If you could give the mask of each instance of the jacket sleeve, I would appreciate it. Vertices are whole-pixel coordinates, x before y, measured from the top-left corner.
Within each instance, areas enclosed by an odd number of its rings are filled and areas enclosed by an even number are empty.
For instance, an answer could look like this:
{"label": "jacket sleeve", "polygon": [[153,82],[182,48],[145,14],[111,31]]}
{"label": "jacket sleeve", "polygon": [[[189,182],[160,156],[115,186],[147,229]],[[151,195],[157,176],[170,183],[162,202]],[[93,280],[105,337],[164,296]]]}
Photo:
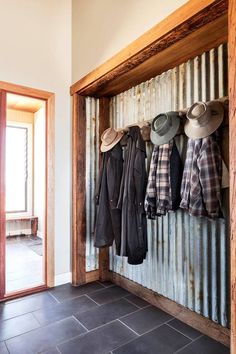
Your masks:
{"label": "jacket sleeve", "polygon": [[122,150],[117,150],[115,156],[111,154],[108,160],[107,167],[107,179],[108,193],[110,205],[112,209],[116,209],[117,207],[119,196],[123,167]]}
{"label": "jacket sleeve", "polygon": [[143,213],[145,212],[144,207],[144,203],[145,195],[147,180],[146,176],[145,157],[145,152],[137,148],[137,152],[135,157],[134,166],[134,184],[135,190],[136,200],[138,211],[139,213]]}
{"label": "jacket sleeve", "polygon": [[96,183],[95,200],[97,206],[99,204],[99,200],[101,187],[102,176],[103,174],[105,163],[105,154],[107,153],[103,153],[102,156],[101,162],[99,170],[99,175],[97,180]]}

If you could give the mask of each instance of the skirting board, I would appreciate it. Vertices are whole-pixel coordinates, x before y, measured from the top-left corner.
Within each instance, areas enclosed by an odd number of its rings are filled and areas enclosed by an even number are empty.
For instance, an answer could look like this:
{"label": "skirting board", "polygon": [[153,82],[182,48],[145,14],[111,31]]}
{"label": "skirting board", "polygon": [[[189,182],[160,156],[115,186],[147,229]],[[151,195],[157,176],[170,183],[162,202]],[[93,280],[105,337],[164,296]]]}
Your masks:
{"label": "skirting board", "polygon": [[146,288],[141,285],[130,280],[116,273],[109,271],[109,280],[125,289],[134,294],[142,298],[153,305],[159,308],[192,327],[204,334],[225,345],[228,347],[230,346],[230,330],[221,326],[218,324],[208,319],[173,301],[158,294],[151,290]]}

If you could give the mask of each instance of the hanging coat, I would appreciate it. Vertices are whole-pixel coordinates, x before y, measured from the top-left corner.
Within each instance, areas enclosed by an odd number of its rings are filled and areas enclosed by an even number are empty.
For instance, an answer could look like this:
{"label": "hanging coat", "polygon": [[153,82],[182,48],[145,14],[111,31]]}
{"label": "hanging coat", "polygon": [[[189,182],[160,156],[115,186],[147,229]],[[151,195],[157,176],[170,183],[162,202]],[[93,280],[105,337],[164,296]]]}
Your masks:
{"label": "hanging coat", "polygon": [[144,203],[147,179],[146,176],[145,162],[146,154],[145,143],[142,137],[138,126],[129,127],[124,163],[122,179],[119,199],[118,206],[122,212],[121,246],[121,256],[128,256],[128,264],[141,264],[146,257],[147,247],[147,230],[146,217],[144,209]]}
{"label": "hanging coat", "polygon": [[96,196],[97,212],[95,224],[94,243],[94,247],[102,247],[111,246],[115,238],[116,250],[117,254],[120,255],[121,226],[121,210],[117,208],[117,204],[120,190],[120,186],[123,168],[123,164],[122,149],[119,143],[116,146],[102,155],[102,161],[100,169],[98,186]]}

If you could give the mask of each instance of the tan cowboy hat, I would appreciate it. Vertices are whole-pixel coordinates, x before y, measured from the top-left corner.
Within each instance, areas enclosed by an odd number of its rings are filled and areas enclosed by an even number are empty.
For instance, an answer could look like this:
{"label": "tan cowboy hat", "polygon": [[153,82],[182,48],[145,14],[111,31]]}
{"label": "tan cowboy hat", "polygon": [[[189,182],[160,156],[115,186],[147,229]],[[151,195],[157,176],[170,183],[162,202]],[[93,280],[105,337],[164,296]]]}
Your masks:
{"label": "tan cowboy hat", "polygon": [[150,137],[153,144],[158,145],[162,145],[168,143],[176,134],[179,128],[180,124],[180,120],[179,113],[177,112],[166,112],[168,113],[163,113],[154,118],[151,125],[151,132]]}
{"label": "tan cowboy hat", "polygon": [[187,118],[184,129],[187,136],[192,139],[197,139],[204,138],[212,134],[221,124],[223,120],[224,116],[224,108],[222,103],[218,101],[212,101],[207,103],[203,102],[197,102],[192,105],[188,110],[186,116]]}
{"label": "tan cowboy hat", "polygon": [[103,133],[101,137],[102,144],[101,145],[101,150],[102,152],[106,152],[112,149],[122,138],[124,134],[124,132],[122,131],[118,131],[112,128],[107,128]]}

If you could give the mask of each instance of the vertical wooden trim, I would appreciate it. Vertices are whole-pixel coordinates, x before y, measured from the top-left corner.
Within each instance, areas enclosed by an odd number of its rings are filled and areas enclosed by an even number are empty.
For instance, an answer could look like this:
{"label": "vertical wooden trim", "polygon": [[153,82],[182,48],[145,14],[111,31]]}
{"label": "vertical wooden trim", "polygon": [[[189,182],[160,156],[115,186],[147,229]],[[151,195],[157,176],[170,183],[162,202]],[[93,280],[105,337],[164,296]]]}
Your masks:
{"label": "vertical wooden trim", "polygon": [[[109,98],[104,97],[99,99],[99,141],[104,130],[108,128],[110,124],[109,123]],[[108,280],[109,262],[109,247],[105,247],[107,248],[103,248],[99,249],[99,279],[102,281]]]}
{"label": "vertical wooden trim", "polygon": [[229,154],[230,158],[230,228],[231,244],[230,242],[231,250],[231,319],[231,354],[236,354],[236,0],[229,0],[229,21],[228,25],[229,37],[229,128],[230,150]]}
{"label": "vertical wooden trim", "polygon": [[85,172],[86,164],[86,120],[85,97],[74,94],[73,97],[73,106],[72,129],[72,281],[73,285],[78,285],[86,282],[86,187],[85,180],[86,176]]}
{"label": "vertical wooden trim", "polygon": [[53,93],[47,101],[46,114],[46,206],[45,231],[46,240],[45,255],[45,282],[48,287],[53,287],[54,285],[55,272],[54,268],[55,258],[54,254],[55,232],[55,96]]}
{"label": "vertical wooden trim", "polygon": [[[5,131],[2,136],[2,126],[6,126],[6,92],[10,92],[28,97],[34,97],[45,101],[46,105],[46,172],[45,170],[46,186],[45,219],[45,242],[44,246],[45,252],[45,260],[44,264],[45,276],[45,285],[8,294],[4,296],[5,300],[12,297],[18,297],[24,294],[32,293],[41,289],[54,286],[54,245],[55,223],[55,200],[54,196],[55,192],[55,112],[55,95],[51,92],[40,90],[6,82],[0,81],[0,157],[0,211],[1,215],[0,220],[0,240],[2,241],[1,237],[4,234],[3,242],[0,243],[0,299],[3,291],[5,293],[5,284],[2,284],[2,279],[5,278],[5,243],[5,224],[5,181],[3,181],[5,174],[2,168],[5,169]],[[3,204],[3,197],[4,199],[4,214],[2,214]],[[3,117],[4,116],[5,121],[3,124]]]}
{"label": "vertical wooden trim", "polygon": [[6,91],[0,91],[0,299],[4,297],[5,293],[5,252],[6,242],[5,221],[5,148],[6,126]]}

